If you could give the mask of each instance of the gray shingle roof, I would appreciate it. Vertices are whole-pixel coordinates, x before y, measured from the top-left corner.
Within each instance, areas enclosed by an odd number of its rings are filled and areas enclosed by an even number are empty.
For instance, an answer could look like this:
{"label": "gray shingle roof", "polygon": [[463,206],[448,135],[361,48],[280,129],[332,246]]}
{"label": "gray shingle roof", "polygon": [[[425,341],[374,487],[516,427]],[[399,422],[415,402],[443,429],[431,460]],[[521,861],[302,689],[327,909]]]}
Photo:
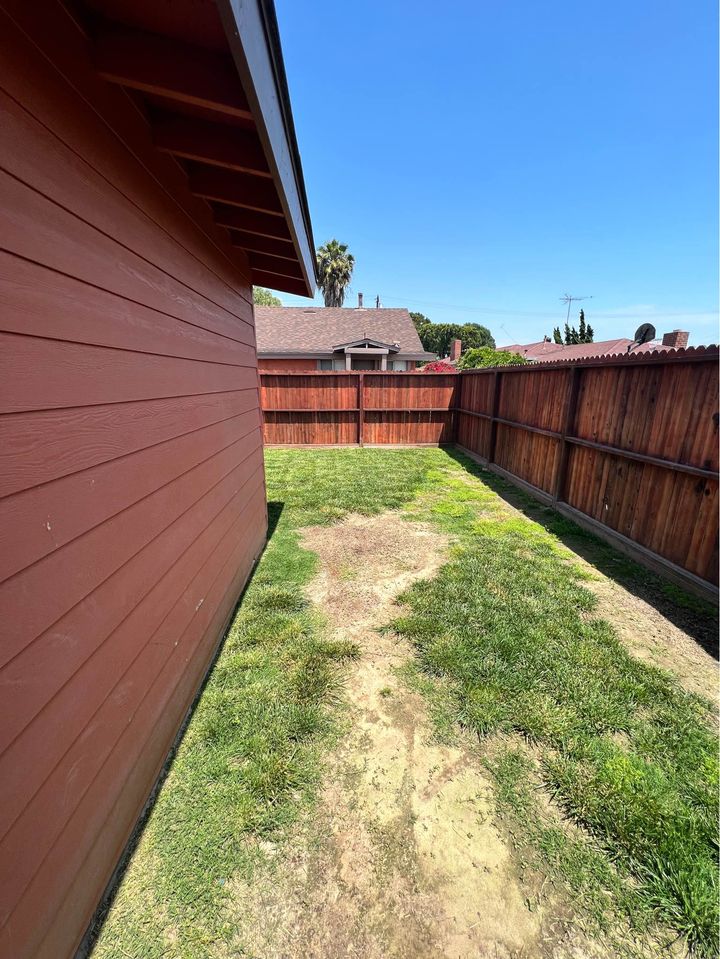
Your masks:
{"label": "gray shingle roof", "polygon": [[417,332],[407,309],[383,308],[375,309],[308,307],[269,307],[255,306],[255,316],[258,354],[297,353],[328,354],[340,345],[368,337],[389,344],[399,343],[399,356],[406,354],[432,356],[424,351]]}

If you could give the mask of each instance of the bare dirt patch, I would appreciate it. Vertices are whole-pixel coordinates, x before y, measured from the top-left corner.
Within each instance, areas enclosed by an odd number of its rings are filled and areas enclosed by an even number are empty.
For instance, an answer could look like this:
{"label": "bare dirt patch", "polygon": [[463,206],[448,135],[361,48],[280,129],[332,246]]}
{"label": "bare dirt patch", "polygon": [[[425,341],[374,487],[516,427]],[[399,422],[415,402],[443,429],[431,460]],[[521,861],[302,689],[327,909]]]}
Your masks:
{"label": "bare dirt patch", "polygon": [[374,518],[351,516],[336,526],[305,529],[302,543],[320,556],[322,568],[309,593],[328,617],[339,638],[355,640],[363,651],[346,685],[350,712],[346,738],[327,762],[321,802],[284,850],[276,871],[250,885],[234,884],[231,921],[239,930],[230,954],[277,959],[284,957],[396,959],[557,956],[587,955],[575,936],[547,935],[555,922],[528,893],[515,872],[511,849],[494,823],[491,786],[468,747],[440,745],[432,740],[423,699],[399,682],[396,669],[410,658],[410,647],[376,630],[393,616],[394,598],[413,581],[432,576],[442,561],[449,543],[430,528],[388,514]]}
{"label": "bare dirt patch", "polygon": [[[583,540],[580,546],[571,536],[563,540],[571,563],[579,566],[590,576],[585,584],[597,597],[598,605],[591,615],[610,622],[616,629],[621,640],[633,655],[672,674],[684,689],[707,698],[717,709],[720,701],[718,661],[710,650],[717,650],[717,622],[696,613],[690,607],[686,612],[675,606],[669,613],[670,603],[650,587],[638,583],[628,584],[599,568],[604,565],[600,557],[607,554],[606,547]],[[534,506],[524,510],[518,507],[512,490],[493,503],[493,514],[538,519]],[[468,474],[458,478],[471,485],[475,480]]]}
{"label": "bare dirt patch", "polygon": [[599,600],[593,615],[606,620],[614,625],[621,639],[633,655],[672,674],[685,689],[702,696],[717,705],[718,695],[718,664],[710,653],[688,632],[683,629],[681,621],[675,623],[670,620],[646,598],[631,591],[618,582],[600,572],[578,555],[577,561],[592,573],[592,578],[586,584]]}

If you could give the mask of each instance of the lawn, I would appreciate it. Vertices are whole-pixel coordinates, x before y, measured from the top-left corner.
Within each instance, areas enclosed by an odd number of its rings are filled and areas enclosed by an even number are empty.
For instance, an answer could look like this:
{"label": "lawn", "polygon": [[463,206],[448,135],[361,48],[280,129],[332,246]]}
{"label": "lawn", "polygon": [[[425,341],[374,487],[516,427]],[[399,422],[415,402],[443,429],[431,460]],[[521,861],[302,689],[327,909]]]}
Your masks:
{"label": "lawn", "polygon": [[[629,655],[610,624],[592,616],[596,599],[561,538],[582,533],[529,503],[525,513],[510,513],[501,498],[507,487],[462,457],[437,450],[270,450],[267,454],[268,495],[271,502],[272,537],[235,618],[97,943],[95,957],[206,957],[232,936],[224,904],[237,877],[251,882],[254,870],[267,867],[266,844],[282,849],[283,837],[302,811],[311,808],[323,771],[322,760],[337,734],[344,674],[358,649],[332,640],[319,610],[309,606],[303,590],[316,571],[316,556],[300,546],[298,531],[304,526],[335,523],[350,512],[373,515],[393,509],[451,535],[456,543],[436,578],[407,590],[400,615],[386,627],[410,640],[416,656],[407,666],[408,681],[424,692],[439,735],[452,735],[454,727],[478,738],[495,785],[498,821],[512,833],[519,857],[567,891],[576,909],[604,935],[619,924],[638,936],[660,928],[682,935],[700,956],[717,955],[717,755],[712,708],[704,699],[684,691],[670,675]],[[685,596],[665,589],[665,603],[687,603]],[[649,575],[623,562],[624,575],[648,579]],[[701,607],[696,615],[710,619],[713,613]]]}

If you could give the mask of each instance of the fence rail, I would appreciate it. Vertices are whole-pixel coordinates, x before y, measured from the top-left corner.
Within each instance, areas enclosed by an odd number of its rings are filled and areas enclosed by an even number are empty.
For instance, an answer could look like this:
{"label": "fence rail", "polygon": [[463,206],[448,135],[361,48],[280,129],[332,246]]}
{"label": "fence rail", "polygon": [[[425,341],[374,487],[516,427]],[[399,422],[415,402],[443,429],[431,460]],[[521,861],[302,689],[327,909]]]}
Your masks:
{"label": "fence rail", "polygon": [[382,445],[455,444],[555,508],[587,526],[651,565],[659,566],[700,589],[718,583],[718,349],[710,348],[654,354],[470,371],[459,374],[377,373],[261,373],[261,389],[266,443],[286,445]]}
{"label": "fence rail", "polygon": [[276,445],[428,445],[449,444],[454,441],[455,395],[458,383],[458,374],[435,374],[363,372],[292,373],[260,372],[265,443]]}

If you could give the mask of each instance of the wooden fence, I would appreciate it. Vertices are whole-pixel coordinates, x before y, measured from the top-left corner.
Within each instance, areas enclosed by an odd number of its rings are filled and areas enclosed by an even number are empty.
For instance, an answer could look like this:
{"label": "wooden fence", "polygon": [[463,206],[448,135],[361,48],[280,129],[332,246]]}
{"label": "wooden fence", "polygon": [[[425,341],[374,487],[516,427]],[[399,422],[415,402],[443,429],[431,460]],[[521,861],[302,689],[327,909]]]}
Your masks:
{"label": "wooden fence", "polygon": [[261,374],[266,443],[271,444],[456,444],[494,470],[636,557],[702,592],[718,583],[718,349],[713,347],[565,363],[561,362],[447,374],[351,373]]}
{"label": "wooden fence", "polygon": [[434,374],[363,372],[291,373],[262,372],[260,376],[265,442],[274,445],[434,445],[454,443],[454,399],[458,383],[458,374]]}

